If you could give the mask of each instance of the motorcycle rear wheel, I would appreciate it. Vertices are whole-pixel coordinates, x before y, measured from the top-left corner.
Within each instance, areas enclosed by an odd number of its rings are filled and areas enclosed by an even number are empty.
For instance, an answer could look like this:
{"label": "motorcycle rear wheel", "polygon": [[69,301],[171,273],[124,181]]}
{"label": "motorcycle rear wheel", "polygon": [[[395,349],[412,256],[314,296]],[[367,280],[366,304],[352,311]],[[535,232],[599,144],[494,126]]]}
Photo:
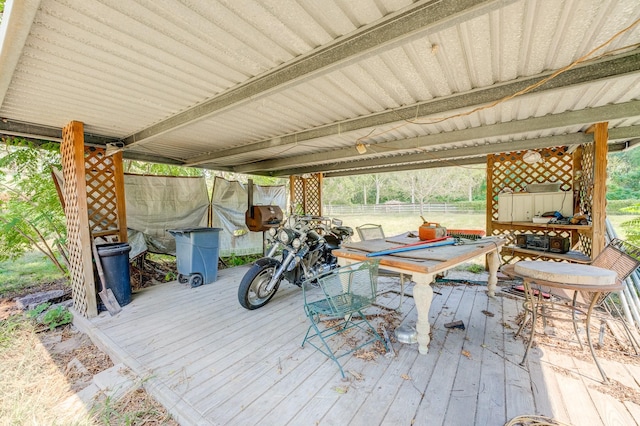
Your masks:
{"label": "motorcycle rear wheel", "polygon": [[240,304],[246,309],[251,310],[257,309],[268,303],[275,294],[278,288],[282,278],[281,278],[270,292],[266,292],[266,288],[276,270],[276,265],[262,265],[254,264],[244,276],[238,289],[238,299]]}

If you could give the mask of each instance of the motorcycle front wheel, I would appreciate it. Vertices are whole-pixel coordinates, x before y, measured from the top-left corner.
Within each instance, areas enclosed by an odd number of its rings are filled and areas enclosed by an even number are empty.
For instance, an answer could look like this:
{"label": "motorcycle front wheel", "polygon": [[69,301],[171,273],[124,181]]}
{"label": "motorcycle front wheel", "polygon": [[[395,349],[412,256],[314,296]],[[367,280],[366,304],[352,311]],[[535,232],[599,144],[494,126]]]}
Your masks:
{"label": "motorcycle front wheel", "polygon": [[271,264],[265,265],[254,264],[244,276],[240,284],[238,291],[238,298],[240,305],[249,310],[257,309],[268,303],[275,294],[279,286],[281,279],[276,284],[270,292],[265,290],[276,270],[276,265]]}

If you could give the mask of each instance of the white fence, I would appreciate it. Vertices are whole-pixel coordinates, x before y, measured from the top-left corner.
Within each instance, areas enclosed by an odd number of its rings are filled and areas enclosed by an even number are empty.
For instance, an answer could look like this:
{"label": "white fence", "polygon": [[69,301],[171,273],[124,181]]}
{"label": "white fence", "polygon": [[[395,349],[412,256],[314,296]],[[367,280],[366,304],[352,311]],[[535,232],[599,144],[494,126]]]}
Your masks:
{"label": "white fence", "polygon": [[[379,213],[383,214],[390,213],[420,213],[420,204],[373,204],[369,205],[323,205],[323,214],[329,216],[334,216],[356,214],[364,214]],[[455,204],[449,203],[429,203],[423,205],[423,213],[434,212],[457,213],[481,213],[470,209],[465,209],[461,208]]]}

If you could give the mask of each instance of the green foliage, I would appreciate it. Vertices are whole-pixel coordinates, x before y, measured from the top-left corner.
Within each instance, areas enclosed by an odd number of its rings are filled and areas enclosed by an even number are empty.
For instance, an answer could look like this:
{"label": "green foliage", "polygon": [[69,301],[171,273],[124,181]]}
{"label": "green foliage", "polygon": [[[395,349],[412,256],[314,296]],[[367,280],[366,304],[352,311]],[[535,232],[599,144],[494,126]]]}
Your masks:
{"label": "green foliage", "polygon": [[48,302],[45,303],[42,303],[37,306],[33,309],[27,311],[27,317],[31,319],[35,320],[52,305]]}
{"label": "green foliage", "polygon": [[52,330],[59,326],[71,323],[73,319],[71,312],[65,307],[61,305],[57,306],[54,308],[50,309],[51,303],[41,303],[35,308],[27,312],[27,317],[31,319],[47,326]]}
{"label": "green foliage", "polygon": [[128,173],[145,174],[164,176],[204,176],[204,170],[192,167],[186,167],[173,165],[153,163],[144,162],[129,160],[123,160],[123,169]]}
{"label": "green foliage", "polygon": [[607,204],[606,209],[607,215],[627,215],[633,213],[627,209],[635,205],[640,203],[640,200],[636,199],[627,199],[623,200],[607,200]]}
{"label": "green foliage", "polygon": [[607,191],[607,200],[640,199],[640,149],[633,149],[618,153],[614,153],[609,156]]}
{"label": "green foliage", "polygon": [[35,248],[43,253],[63,272],[64,268],[56,256],[66,239],[66,228],[65,219],[51,175],[51,166],[59,167],[60,161],[57,144],[37,144],[20,138],[3,139],[5,150],[0,156],[0,260],[14,259]]}
{"label": "green foliage", "polygon": [[65,276],[57,267],[38,251],[32,251],[14,260],[0,261],[0,297],[12,298],[19,294],[24,294],[32,287],[36,287],[43,283],[47,283],[61,279]]}
{"label": "green foliage", "polygon": [[262,256],[257,254],[245,255],[237,255],[233,254],[230,256],[222,259],[227,266],[232,267],[239,266],[252,263]]}
{"label": "green foliage", "polygon": [[465,270],[472,273],[480,273],[485,271],[485,267],[479,264],[471,264],[467,266],[466,266]]}
{"label": "green foliage", "polygon": [[73,319],[73,316],[69,310],[65,307],[61,305],[47,311],[44,315],[42,319],[42,323],[47,326],[48,326],[51,331],[59,326],[71,323]]}
{"label": "green foliage", "polygon": [[[628,221],[622,223],[621,226],[625,233],[627,240],[635,244],[640,244],[640,215]],[[628,213],[636,214],[640,214],[640,203],[628,207],[622,210]]]}

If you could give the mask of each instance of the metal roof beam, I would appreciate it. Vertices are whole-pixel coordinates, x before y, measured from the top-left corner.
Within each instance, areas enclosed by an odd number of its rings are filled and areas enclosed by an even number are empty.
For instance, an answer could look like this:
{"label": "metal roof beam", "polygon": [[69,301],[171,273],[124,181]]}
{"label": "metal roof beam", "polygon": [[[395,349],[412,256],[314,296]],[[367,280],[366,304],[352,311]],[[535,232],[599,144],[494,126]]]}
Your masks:
{"label": "metal roof beam", "polygon": [[[500,137],[535,131],[539,131],[570,126],[590,124],[597,121],[607,121],[634,116],[640,116],[640,100],[630,102],[556,114],[516,121],[501,123],[455,131],[422,136],[370,145],[368,150],[376,152],[392,153],[454,143],[478,141],[488,138]],[[355,146],[314,154],[308,154],[290,157],[279,160],[269,160],[238,166],[234,170],[240,173],[249,173],[259,171],[274,170],[315,163],[342,161],[352,158],[367,158],[357,153]]]}
{"label": "metal roof beam", "polygon": [[420,169],[461,166],[465,166],[482,164],[486,165],[486,156],[461,159],[447,160],[406,164],[395,166],[389,166],[343,171],[324,173],[323,177],[328,178],[375,173],[386,173],[402,171],[408,171]]}
{"label": "metal roof beam", "polygon": [[[497,101],[518,92],[551,76],[553,71],[537,75],[445,97],[438,98],[393,110],[338,122],[233,148],[216,151],[189,160],[188,165],[198,165],[216,159],[243,154],[247,152],[287,145],[362,129],[386,125],[403,120],[412,120],[434,114],[441,114],[448,111],[469,108]],[[581,65],[560,74],[544,84],[528,93],[537,93],[595,81],[615,78],[626,74],[640,71],[640,48],[632,51]]]}
{"label": "metal roof beam", "polygon": [[316,77],[331,70],[338,65],[343,65],[351,60],[359,59],[382,47],[392,47],[400,41],[423,35],[428,31],[439,31],[476,16],[482,15],[505,6],[518,0],[426,0],[417,3],[411,7],[392,14],[345,37],[341,37],[331,44],[313,51],[260,76],[256,77],[204,102],[153,125],[124,139],[126,145],[137,144],[243,103],[257,99],[262,95],[271,94],[307,79]]}
{"label": "metal roof beam", "polygon": [[[62,140],[62,129],[54,127],[44,126],[35,124],[19,122],[8,120],[0,119],[0,134],[11,136],[29,138],[56,142],[60,143]],[[119,142],[119,139],[104,136],[85,133],[85,144],[105,147],[107,143]]]}
{"label": "metal roof beam", "polygon": [[[329,172],[389,166],[395,164],[400,165],[409,163],[438,161],[445,160],[449,161],[458,158],[479,156],[502,152],[520,151],[530,149],[537,149],[558,146],[578,145],[593,142],[593,136],[582,133],[576,133],[540,138],[505,142],[453,149],[445,149],[437,151],[423,152],[415,154],[401,155],[355,161],[349,161],[327,164],[278,170],[271,173],[272,176],[284,176],[307,173]],[[613,142],[640,137],[640,125],[621,128],[609,129],[609,140]]]}
{"label": "metal roof beam", "polygon": [[[324,173],[324,178],[328,178],[363,174],[378,173],[386,173],[402,171],[408,171],[420,169],[453,167],[455,166],[486,165],[487,156],[465,158],[463,159],[442,160],[420,163],[412,163],[395,166],[388,166],[344,171]],[[608,144],[608,152],[618,152],[627,149],[629,144],[626,142],[616,142]]]}

